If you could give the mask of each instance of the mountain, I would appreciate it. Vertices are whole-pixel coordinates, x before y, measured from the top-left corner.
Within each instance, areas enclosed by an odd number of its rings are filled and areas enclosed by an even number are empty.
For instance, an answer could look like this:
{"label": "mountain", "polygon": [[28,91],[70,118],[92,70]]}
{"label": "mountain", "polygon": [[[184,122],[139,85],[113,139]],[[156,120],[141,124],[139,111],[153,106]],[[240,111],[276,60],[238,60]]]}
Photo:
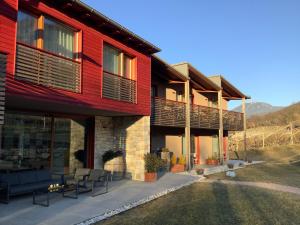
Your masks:
{"label": "mountain", "polygon": [[287,125],[291,122],[298,121],[297,125],[300,121],[300,102],[294,104],[277,111],[262,115],[259,115],[253,116],[247,120],[248,127],[270,126],[282,126]]}
{"label": "mountain", "polygon": [[[252,103],[246,103],[246,113],[248,118],[249,118],[256,115],[263,115],[283,109],[283,107],[277,106],[273,106],[270,104],[262,102],[254,102]],[[234,107],[233,111],[242,112],[242,106],[239,106],[235,108]]]}

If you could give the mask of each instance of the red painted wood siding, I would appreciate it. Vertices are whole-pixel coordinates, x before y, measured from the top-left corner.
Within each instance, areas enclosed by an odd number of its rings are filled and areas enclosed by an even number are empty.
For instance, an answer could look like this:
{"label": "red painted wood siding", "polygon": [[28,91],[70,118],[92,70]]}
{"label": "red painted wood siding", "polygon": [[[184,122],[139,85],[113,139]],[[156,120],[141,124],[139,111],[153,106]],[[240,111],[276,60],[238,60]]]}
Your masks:
{"label": "red painted wood siding", "polygon": [[[82,31],[82,48],[83,52],[82,69],[82,92],[78,94],[67,91],[52,88],[48,88],[32,84],[24,83],[13,79],[14,73],[14,68],[16,49],[16,24],[18,4],[18,0],[5,0],[0,2],[0,51],[4,51],[8,53],[8,66],[7,95],[15,95],[27,97],[31,99],[72,104],[76,104],[95,109],[99,109],[111,111],[128,113],[136,115],[150,115],[150,98],[151,76],[151,58],[113,39],[78,21],[41,2],[32,0],[25,3],[34,5],[39,12],[51,16],[72,27]],[[102,68],[102,54],[103,42],[107,42],[120,49],[132,55],[136,56],[137,62],[137,104],[134,104],[101,98]],[[22,8],[21,1],[18,8]]]}

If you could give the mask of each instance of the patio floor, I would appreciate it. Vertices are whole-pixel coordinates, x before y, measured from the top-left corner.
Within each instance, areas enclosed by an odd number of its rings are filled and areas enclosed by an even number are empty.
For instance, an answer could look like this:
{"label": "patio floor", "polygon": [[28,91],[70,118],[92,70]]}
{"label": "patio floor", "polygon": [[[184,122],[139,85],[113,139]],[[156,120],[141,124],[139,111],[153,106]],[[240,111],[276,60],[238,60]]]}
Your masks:
{"label": "patio floor", "polygon": [[60,194],[52,194],[49,207],[45,207],[34,205],[32,203],[32,195],[13,198],[8,205],[2,204],[0,202],[0,224],[11,225],[48,225],[52,224],[67,225],[76,224],[94,217],[102,215],[110,210],[117,209],[127,204],[129,204],[164,191],[171,188],[186,184],[186,183],[198,180],[199,177],[187,175],[167,173],[156,182],[154,183],[149,183],[127,180],[114,181],[109,183],[109,193],[93,197],[91,197],[91,193],[81,194],[78,199],[63,198]]}

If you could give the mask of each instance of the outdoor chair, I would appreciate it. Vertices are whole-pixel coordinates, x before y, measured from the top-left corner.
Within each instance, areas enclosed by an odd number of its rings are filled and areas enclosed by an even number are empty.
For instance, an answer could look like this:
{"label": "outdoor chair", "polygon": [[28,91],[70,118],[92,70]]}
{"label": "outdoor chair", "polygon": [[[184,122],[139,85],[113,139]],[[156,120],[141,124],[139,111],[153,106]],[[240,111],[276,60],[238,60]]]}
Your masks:
{"label": "outdoor chair", "polygon": [[80,188],[85,187],[85,184],[89,175],[90,175],[91,170],[87,168],[77,168],[74,174],[65,177],[64,185],[65,183],[66,188],[71,186],[75,189],[76,193],[81,193],[80,190]]}
{"label": "outdoor chair", "polygon": [[95,188],[98,186],[104,186],[105,190],[105,192],[99,193],[102,194],[107,193],[108,191],[108,174],[105,170],[99,169],[94,169],[92,170],[91,170],[89,175],[86,180],[79,182],[79,186],[82,188],[85,188],[85,192],[87,192],[91,191],[93,195],[93,196],[100,195],[98,194],[94,194],[95,192]]}

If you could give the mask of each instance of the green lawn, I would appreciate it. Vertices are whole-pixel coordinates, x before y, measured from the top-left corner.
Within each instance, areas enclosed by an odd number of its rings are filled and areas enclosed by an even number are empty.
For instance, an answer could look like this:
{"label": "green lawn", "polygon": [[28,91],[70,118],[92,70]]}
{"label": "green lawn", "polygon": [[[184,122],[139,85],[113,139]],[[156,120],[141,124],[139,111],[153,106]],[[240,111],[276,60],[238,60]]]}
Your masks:
{"label": "green lawn", "polygon": [[[235,185],[227,185],[219,183],[197,183],[174,192],[149,203],[111,218],[98,224],[99,225],[135,225],[139,224],[146,225],[192,225],[196,224],[207,225],[232,225],[236,224],[247,225],[300,225],[300,196],[294,194],[272,191],[265,189]],[[289,164],[300,157],[300,153],[299,149],[284,150],[284,151],[267,152],[251,153],[260,159],[268,160],[269,163],[251,166],[237,171],[237,178],[229,178],[225,177],[224,173],[210,176],[209,179],[227,179],[247,181],[254,181],[269,182],[300,187],[300,163]]]}

